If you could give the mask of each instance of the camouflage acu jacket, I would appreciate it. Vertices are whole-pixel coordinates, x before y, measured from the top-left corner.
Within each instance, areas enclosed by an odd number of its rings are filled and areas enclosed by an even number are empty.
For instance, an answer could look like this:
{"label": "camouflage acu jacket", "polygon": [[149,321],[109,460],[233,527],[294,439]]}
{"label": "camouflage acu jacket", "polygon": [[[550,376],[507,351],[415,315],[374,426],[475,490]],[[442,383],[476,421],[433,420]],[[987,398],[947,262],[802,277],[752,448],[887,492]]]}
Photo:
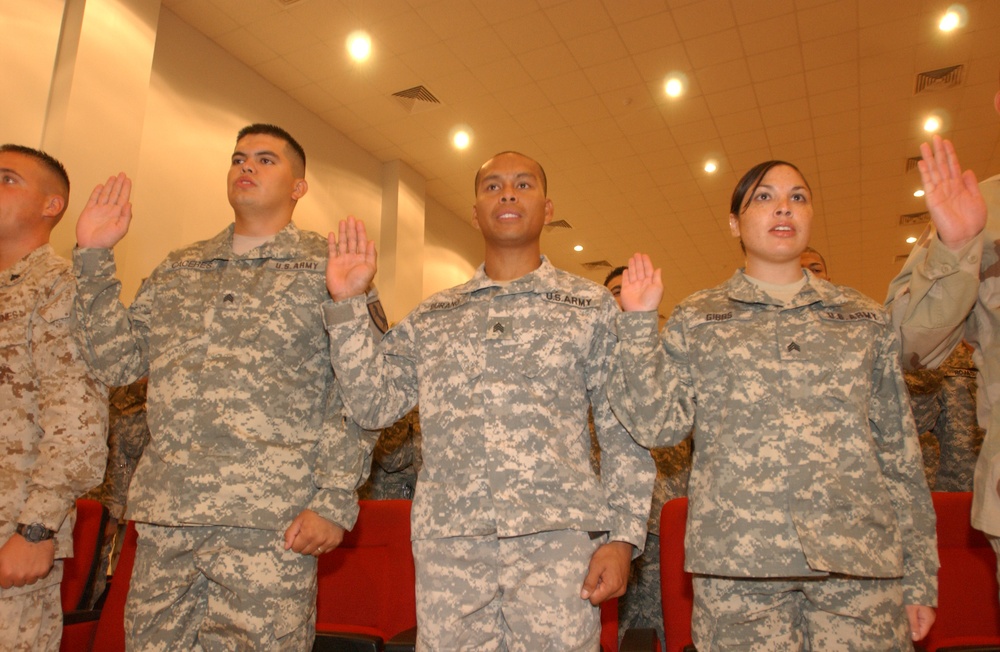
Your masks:
{"label": "camouflage acu jacket", "polygon": [[908,604],[935,605],[937,560],[933,512],[898,356],[898,342],[884,309],[859,293],[812,277],[787,306],[779,305],[738,271],[727,283],[692,295],[678,306],[658,338],[655,313],[624,313],[619,320],[620,344],[610,372],[609,391],[613,407],[639,442],[653,447],[679,442],[693,427],[694,456],[689,488],[690,505],[686,541],[686,568],[694,572],[731,577],[774,577],[807,576],[830,572],[867,577],[903,577]]}
{"label": "camouflage acu jacket", "polygon": [[[43,245],[0,274],[0,544],[12,535],[18,523],[40,523],[56,531],[56,558],[72,556],[72,533],[75,499],[100,481],[106,463],[107,389],[91,374],[72,337],[69,320],[75,285],[69,263],[55,254],[49,245]],[[0,590],[0,597],[18,589]]]}
{"label": "camouflage acu jacket", "polygon": [[932,227],[921,237],[900,273],[890,285],[887,302],[901,334],[904,366],[915,369],[938,366],[963,337],[974,347],[973,359],[979,370],[977,401],[978,424],[987,430],[975,471],[972,522],[975,527],[994,536],[1000,536],[1000,497],[996,488],[1000,482],[1000,410],[992,409],[1000,400],[1000,174],[979,184],[988,208],[988,220],[984,231],[961,251],[951,252],[943,245]]}
{"label": "camouflage acu jacket", "polygon": [[113,256],[109,250],[86,249],[73,252],[80,290],[75,308],[76,332],[85,345],[88,359],[109,385],[125,385],[148,373],[147,419],[151,437],[136,470],[130,489],[127,518],[170,525],[191,523],[282,530],[305,507],[345,527],[352,527],[358,510],[353,490],[366,469],[366,452],[372,444],[346,417],[328,358],[328,344],[319,306],[328,295],[325,285],[326,239],[289,224],[270,241],[240,256],[232,252],[232,225],[214,238],[174,252],[150,274],[127,311],[119,301]]}
{"label": "camouflage acu jacket", "polygon": [[[643,547],[653,476],[653,463],[648,451],[636,444],[611,413],[605,394],[606,364],[615,342],[614,321],[618,308],[606,288],[556,269],[544,257],[540,268],[503,286],[487,278],[482,265],[470,282],[428,298],[376,344],[363,324],[367,314],[360,298],[325,306],[333,363],[344,386],[345,404],[359,423],[368,428],[390,425],[419,400],[423,459],[413,506],[413,536],[419,539],[495,533],[506,537],[560,528],[610,532],[612,538]],[[591,404],[602,454],[600,480],[591,469],[587,406]]]}

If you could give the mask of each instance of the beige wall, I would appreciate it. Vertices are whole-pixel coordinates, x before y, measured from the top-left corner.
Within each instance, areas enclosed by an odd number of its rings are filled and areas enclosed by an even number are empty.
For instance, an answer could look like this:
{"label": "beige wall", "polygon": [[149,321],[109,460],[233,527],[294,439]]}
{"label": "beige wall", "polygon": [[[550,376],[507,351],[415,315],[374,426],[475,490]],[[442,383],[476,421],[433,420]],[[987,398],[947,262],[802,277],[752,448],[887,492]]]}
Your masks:
{"label": "beige wall", "polygon": [[[115,248],[125,301],[130,301],[142,279],[170,250],[214,235],[233,220],[225,190],[226,171],[238,128],[252,122],[272,122],[287,128],[307,150],[309,191],[296,208],[295,221],[300,227],[326,233],[349,213],[363,219],[380,247],[382,222],[383,164],[153,0],[69,0],[70,14],[112,7],[112,15],[158,17],[152,29],[141,20],[120,20],[109,29],[126,30],[135,60],[145,48],[152,63],[130,73],[130,84],[146,84],[120,112],[129,129],[138,124],[134,138],[101,138],[115,130],[114,116],[89,114],[110,79],[99,63],[89,67],[62,57],[68,35],[59,32],[64,2],[33,0],[31,13],[9,0],[0,0],[0,17],[5,38],[0,41],[0,56],[34,62],[31,73],[14,79],[0,101],[5,113],[0,140],[46,147],[69,166],[74,188],[67,216],[53,235],[53,243],[64,256],[73,248],[75,218],[93,186],[119,170],[106,161],[116,161],[134,180],[134,221],[127,238]],[[393,294],[394,300],[409,309],[430,292],[467,280],[482,258],[482,240],[472,227],[431,200],[426,201],[425,246],[420,256],[393,260],[397,275],[409,268],[411,277],[423,275],[423,283]],[[94,44],[94,33],[84,17],[79,41],[81,53]],[[59,136],[51,146],[45,141],[45,129]],[[16,25],[17,39],[6,37]],[[393,281],[379,277],[380,288]],[[67,161],[61,147],[72,149]],[[82,120],[90,125],[85,131],[78,126]],[[49,107],[51,101],[69,106]]]}

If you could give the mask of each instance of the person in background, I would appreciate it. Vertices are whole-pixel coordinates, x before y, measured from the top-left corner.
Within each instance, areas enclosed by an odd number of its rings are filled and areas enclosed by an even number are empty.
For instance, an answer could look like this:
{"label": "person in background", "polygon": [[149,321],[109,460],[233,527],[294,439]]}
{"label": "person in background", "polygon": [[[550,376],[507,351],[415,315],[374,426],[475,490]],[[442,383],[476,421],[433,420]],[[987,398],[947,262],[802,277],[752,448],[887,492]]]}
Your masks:
{"label": "person in background", "polygon": [[66,210],[71,185],[63,164],[42,151],[19,145],[0,145],[0,504],[0,650],[59,650],[62,633],[61,583],[64,558],[72,556],[76,498],[99,482],[106,462],[107,389],[90,371],[70,332],[70,314],[76,288],[70,264],[55,253],[49,242],[51,234]]}
{"label": "person in background", "polygon": [[684,567],[694,574],[693,639],[700,652],[719,650],[853,649],[896,650],[924,637],[935,619],[938,565],[933,508],[922,470],[918,443],[899,363],[897,337],[886,312],[860,292],[826,282],[803,270],[799,259],[809,240],[813,212],[812,191],[797,167],[785,161],[766,161],[751,168],[735,187],[730,204],[730,229],[743,245],[747,264],[722,285],[695,293],[678,306],[658,336],[655,311],[663,295],[662,275],[645,255],[635,254],[624,277],[618,344],[607,386],[613,409],[638,442],[651,447],[676,444],[695,428]]}

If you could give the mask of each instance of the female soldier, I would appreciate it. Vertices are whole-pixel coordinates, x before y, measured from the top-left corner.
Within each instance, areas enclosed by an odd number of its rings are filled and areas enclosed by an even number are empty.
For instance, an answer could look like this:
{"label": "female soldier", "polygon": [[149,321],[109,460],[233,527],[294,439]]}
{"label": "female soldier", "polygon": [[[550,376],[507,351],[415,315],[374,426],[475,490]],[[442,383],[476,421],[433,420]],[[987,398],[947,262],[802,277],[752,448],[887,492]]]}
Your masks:
{"label": "female soldier", "polygon": [[746,266],[720,286],[696,293],[680,304],[658,338],[655,315],[663,290],[660,272],[645,255],[635,254],[623,281],[618,346],[608,387],[613,409],[640,444],[652,447],[676,445],[694,426],[694,452],[686,542],[686,569],[694,573],[693,637],[698,650],[903,650],[925,635],[934,619],[937,563],[933,509],[921,465],[920,451],[900,368],[898,340],[882,307],[854,290],[819,279],[800,267],[800,255],[808,243],[813,210],[810,188],[795,165],[770,160],[751,168],[738,183],[731,200],[730,227],[746,252]]}

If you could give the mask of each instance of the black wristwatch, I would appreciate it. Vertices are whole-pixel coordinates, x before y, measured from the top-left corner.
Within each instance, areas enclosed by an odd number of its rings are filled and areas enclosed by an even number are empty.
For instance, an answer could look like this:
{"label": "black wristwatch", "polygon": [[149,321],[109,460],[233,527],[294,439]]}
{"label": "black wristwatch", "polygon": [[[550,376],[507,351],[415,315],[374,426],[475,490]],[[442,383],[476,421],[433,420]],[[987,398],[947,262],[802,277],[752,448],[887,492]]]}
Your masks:
{"label": "black wristwatch", "polygon": [[34,523],[27,525],[19,523],[16,529],[16,533],[21,535],[27,541],[31,543],[38,543],[44,540],[52,539],[56,533],[39,523]]}

